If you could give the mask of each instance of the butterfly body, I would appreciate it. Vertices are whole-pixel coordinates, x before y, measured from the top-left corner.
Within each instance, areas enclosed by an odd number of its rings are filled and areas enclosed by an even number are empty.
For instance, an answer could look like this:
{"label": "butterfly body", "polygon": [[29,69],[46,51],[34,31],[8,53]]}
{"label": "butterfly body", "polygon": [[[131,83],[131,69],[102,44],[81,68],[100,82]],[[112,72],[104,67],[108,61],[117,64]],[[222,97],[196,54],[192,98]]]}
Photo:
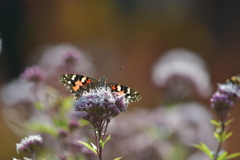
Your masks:
{"label": "butterfly body", "polygon": [[76,100],[80,98],[83,92],[85,91],[89,92],[90,89],[94,89],[97,87],[106,87],[104,86],[110,87],[112,92],[116,92],[120,94],[125,94],[125,99],[126,97],[129,101],[130,102],[135,102],[141,99],[142,96],[136,91],[131,88],[128,87],[120,84],[112,83],[106,83],[106,76],[101,77],[100,80],[97,80],[93,78],[81,75],[75,74],[64,74],[60,76],[59,75],[59,79],[60,83],[67,87],[73,94]]}

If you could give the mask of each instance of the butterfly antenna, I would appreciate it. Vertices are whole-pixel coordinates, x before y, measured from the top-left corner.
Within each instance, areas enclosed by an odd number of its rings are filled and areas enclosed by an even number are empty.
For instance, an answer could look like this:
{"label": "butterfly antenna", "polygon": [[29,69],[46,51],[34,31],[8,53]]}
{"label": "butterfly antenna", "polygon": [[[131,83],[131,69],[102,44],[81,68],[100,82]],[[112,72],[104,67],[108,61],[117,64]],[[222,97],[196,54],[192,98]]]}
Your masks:
{"label": "butterfly antenna", "polygon": [[123,70],[123,67],[120,67],[119,69],[105,76],[107,77],[119,71]]}
{"label": "butterfly antenna", "polygon": [[100,75],[102,75],[96,64],[95,60],[93,60],[92,63],[94,64],[97,71]]}

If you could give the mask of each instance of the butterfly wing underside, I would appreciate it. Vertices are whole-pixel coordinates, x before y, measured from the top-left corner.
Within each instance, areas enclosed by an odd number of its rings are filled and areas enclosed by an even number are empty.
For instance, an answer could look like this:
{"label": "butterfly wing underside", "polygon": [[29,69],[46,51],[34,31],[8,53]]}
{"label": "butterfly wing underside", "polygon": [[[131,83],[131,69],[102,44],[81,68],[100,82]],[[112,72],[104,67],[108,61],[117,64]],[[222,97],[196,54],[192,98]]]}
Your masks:
{"label": "butterfly wing underside", "polygon": [[89,92],[89,89],[91,89],[95,88],[98,84],[98,80],[97,80],[93,78],[81,75],[75,74],[62,74],[64,75],[60,75],[59,78],[60,83],[67,87],[74,96],[76,100],[80,98],[83,92],[85,91]]}
{"label": "butterfly wing underside", "polygon": [[126,97],[129,101],[130,102],[134,102],[139,101],[142,97],[137,91],[131,88],[120,84],[112,83],[107,83],[106,86],[110,87],[112,91],[113,92],[117,92],[121,94],[125,94],[125,99]]}

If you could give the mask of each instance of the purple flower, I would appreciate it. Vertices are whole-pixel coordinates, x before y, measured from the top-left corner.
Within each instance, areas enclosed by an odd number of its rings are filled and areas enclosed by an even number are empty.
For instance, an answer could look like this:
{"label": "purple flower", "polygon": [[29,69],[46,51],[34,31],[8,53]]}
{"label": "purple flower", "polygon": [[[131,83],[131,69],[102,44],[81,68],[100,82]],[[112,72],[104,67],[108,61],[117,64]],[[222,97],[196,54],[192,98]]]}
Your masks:
{"label": "purple flower", "polygon": [[83,118],[89,121],[93,124],[96,124],[99,119],[102,119],[109,120],[114,117],[120,114],[121,112],[126,111],[128,103],[128,102],[124,95],[120,95],[116,93],[111,91],[112,90],[108,87],[98,87],[100,88],[92,89],[88,92],[84,92],[79,100],[75,103],[74,108],[75,106],[75,111],[85,111],[89,114],[84,115]]}
{"label": "purple flower", "polygon": [[61,138],[66,138],[68,136],[68,132],[65,130],[62,129],[58,131],[58,136]]}
{"label": "purple flower", "polygon": [[[2,87],[1,91],[0,92],[1,99],[6,105],[11,106],[21,103],[26,103],[33,102],[34,100],[33,92],[32,91],[33,86],[34,88],[34,83],[29,82],[27,81],[15,80]],[[16,92],[16,88],[19,88],[17,89],[22,92],[21,93],[20,95],[19,92]],[[8,98],[11,97],[10,99]]]}
{"label": "purple flower", "polygon": [[61,154],[59,157],[60,160],[67,160],[67,156],[65,154]]}
{"label": "purple flower", "polygon": [[71,132],[79,128],[79,124],[77,120],[74,119],[72,120],[68,123],[68,125],[70,132]]}
{"label": "purple flower", "polygon": [[77,141],[80,140],[75,137],[74,137],[68,140],[68,149],[70,153],[74,155],[79,155],[77,154],[81,153],[81,151],[83,147],[83,145]]}
{"label": "purple flower", "polygon": [[227,84],[218,84],[218,88],[216,92],[213,94],[211,100],[210,98],[211,106],[216,111],[218,116],[223,120],[225,119],[230,110],[240,98],[240,91],[238,87],[234,84],[230,83],[225,83]]}
{"label": "purple flower", "polygon": [[70,50],[66,52],[63,56],[64,61],[66,65],[70,66],[76,64],[77,61],[81,58],[79,52],[80,51],[74,50]]}
{"label": "purple flower", "polygon": [[32,153],[36,153],[35,152],[42,143],[43,143],[42,138],[40,135],[31,135],[27,137],[25,137],[25,138],[21,140],[21,142],[16,144],[17,153],[19,153],[19,151],[23,151]]}
{"label": "purple flower", "polygon": [[81,153],[82,151],[82,155],[83,154],[88,158],[86,159],[91,159],[91,157],[95,157],[95,153],[87,148],[85,147],[83,147]]}
{"label": "purple flower", "polygon": [[56,75],[68,73],[76,73],[89,74],[94,73],[94,66],[90,58],[76,47],[72,45],[68,44],[59,44],[61,45],[56,45],[48,47],[43,53],[39,62],[39,65],[43,67],[46,71],[50,78],[52,77],[56,77]]}
{"label": "purple flower", "polygon": [[210,80],[210,76],[206,69],[205,63],[198,55],[193,52],[183,49],[175,49],[167,52],[157,60],[156,64],[153,68],[152,77],[154,84],[168,91],[168,96],[173,99],[175,98],[181,99],[188,96],[192,96],[192,93],[196,93],[200,96],[204,98],[209,96],[211,92]]}
{"label": "purple flower", "polygon": [[45,76],[45,74],[43,70],[43,69],[38,66],[34,66],[30,67],[27,67],[25,70],[20,76],[22,79],[33,82],[39,82],[43,80],[44,80]]}

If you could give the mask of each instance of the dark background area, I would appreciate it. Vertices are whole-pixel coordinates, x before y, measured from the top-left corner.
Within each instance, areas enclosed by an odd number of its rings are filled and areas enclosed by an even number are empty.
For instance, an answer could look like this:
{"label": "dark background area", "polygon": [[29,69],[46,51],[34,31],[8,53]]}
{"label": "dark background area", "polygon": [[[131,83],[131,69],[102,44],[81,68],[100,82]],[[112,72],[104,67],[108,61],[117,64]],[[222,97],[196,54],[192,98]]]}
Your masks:
{"label": "dark background area", "polygon": [[[152,67],[157,58],[161,56],[165,51],[175,48],[185,48],[199,54],[207,64],[215,91],[217,82],[224,82],[227,78],[240,73],[240,1],[234,0],[229,1],[213,0],[197,0],[193,1],[187,0],[151,0],[147,1],[139,0],[92,1],[82,0],[72,0],[68,1],[58,0],[38,0],[34,1],[28,0],[0,0],[0,28],[3,50],[0,56],[0,69],[1,75],[0,82],[0,86],[5,84],[18,77],[25,67],[30,66],[36,63],[38,56],[38,52],[43,46],[58,44],[67,42],[76,46],[91,56],[97,63],[98,68],[103,75],[112,72],[120,67],[125,69],[110,77],[108,81],[113,81],[131,86],[137,88],[144,98],[139,102],[132,105],[132,108],[138,107],[151,108],[157,105],[156,99],[156,95],[158,91],[152,83],[151,76]],[[1,144],[0,151],[3,159],[16,156],[15,147],[15,143],[20,140],[14,134],[6,125],[4,119],[1,118],[0,142]],[[240,132],[239,126],[240,118],[239,119],[240,110],[238,105],[231,114],[236,120],[231,126],[231,130],[235,133],[228,141],[227,148],[230,153],[240,151],[238,136]],[[202,102],[209,106],[209,98]]]}

